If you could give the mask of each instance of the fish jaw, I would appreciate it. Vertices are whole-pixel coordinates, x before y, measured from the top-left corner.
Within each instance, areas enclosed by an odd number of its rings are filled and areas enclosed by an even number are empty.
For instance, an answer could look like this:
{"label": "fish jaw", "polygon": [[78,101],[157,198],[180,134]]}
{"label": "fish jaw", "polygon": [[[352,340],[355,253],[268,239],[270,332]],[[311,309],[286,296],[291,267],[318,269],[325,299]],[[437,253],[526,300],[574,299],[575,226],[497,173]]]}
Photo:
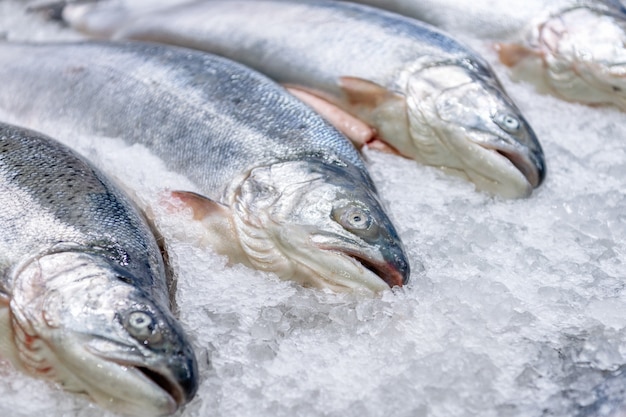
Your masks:
{"label": "fish jaw", "polygon": [[581,5],[542,16],[534,21],[523,42],[519,43],[518,48],[524,48],[527,52],[520,57],[509,62],[501,51],[501,60],[513,68],[513,74],[516,78],[532,80],[538,84],[540,90],[547,90],[566,100],[591,105],[601,105],[612,104],[626,112],[626,13],[603,3],[592,5]]}
{"label": "fish jaw", "polygon": [[[363,288],[375,292],[408,282],[410,270],[404,248],[394,228],[373,191],[370,178],[346,175],[351,168],[313,160],[287,162],[255,168],[231,196],[232,228],[249,263],[255,268],[275,273],[282,278],[296,281],[304,285],[341,291]],[[354,215],[352,226],[346,223],[349,219],[346,210]],[[355,223],[354,218],[367,223]]]}
{"label": "fish jaw", "polygon": [[[343,271],[355,270],[359,272],[345,275],[362,275],[365,286],[374,291],[381,291],[388,287],[403,286],[408,280],[408,276],[405,272],[406,266],[402,266],[401,262],[391,262],[387,260],[402,256],[398,253],[393,254],[383,248],[372,250],[362,242],[330,235],[312,234],[309,239],[310,247],[316,247],[332,255],[327,258],[335,258],[339,256],[343,259],[353,264],[353,268],[345,264],[336,271],[335,280],[340,280]],[[349,288],[354,287],[353,280],[341,280],[340,285]],[[318,265],[328,265],[333,259],[327,261],[315,258]],[[380,279],[387,285],[381,285]]]}
{"label": "fish jaw", "polygon": [[[61,252],[39,257],[19,267],[14,273],[15,288],[10,307],[14,343],[18,361],[17,366],[32,374],[58,382],[67,390],[86,394],[96,403],[109,410],[135,416],[159,416],[171,414],[191,399],[197,390],[197,366],[195,357],[179,325],[157,304],[136,288],[126,282],[128,278],[99,257],[80,253]],[[151,320],[151,332],[130,330],[126,319],[129,314]]]}
{"label": "fish jaw", "polygon": [[477,71],[464,65],[451,63],[429,64],[418,63],[401,75],[399,83],[406,93],[406,122],[408,133],[405,138],[411,147],[403,146],[409,157],[426,164],[439,167],[448,172],[454,173],[473,182],[478,189],[506,198],[527,197],[544,180],[546,170],[542,149],[534,133],[517,108],[501,89],[498,82],[483,70]]}
{"label": "fish jaw", "polygon": [[[91,339],[85,343],[86,348],[81,348],[72,353],[74,357],[87,357],[97,365],[98,369],[106,369],[106,379],[98,378],[88,392],[99,404],[105,404],[109,408],[129,414],[140,416],[158,416],[172,414],[191,399],[197,389],[195,379],[197,375],[196,365],[189,360],[186,354],[175,354],[166,359],[150,360],[150,355],[131,346],[121,349],[116,341],[101,339]],[[94,382],[91,375],[80,369],[71,369],[79,378],[82,384],[89,384]]]}
{"label": "fish jaw", "polygon": [[[56,348],[47,355],[46,365],[55,371],[47,377],[61,384],[65,390],[86,395],[97,404],[111,411],[137,417],[164,416],[174,414],[181,404],[178,394],[174,395],[171,388],[165,389],[165,376],[158,380],[152,374],[148,375],[142,368],[132,364],[110,359],[96,354],[90,349],[75,343],[64,343],[62,348]],[[128,350],[133,350],[129,345]]]}
{"label": "fish jaw", "polygon": [[451,152],[463,154],[463,167],[457,169],[451,164],[443,168],[445,171],[467,179],[475,184],[476,188],[504,198],[524,198],[531,195],[533,187],[526,176],[513,164],[509,158],[504,156],[499,152],[475,143],[469,139],[467,132],[456,129],[448,129],[445,133],[446,141]]}

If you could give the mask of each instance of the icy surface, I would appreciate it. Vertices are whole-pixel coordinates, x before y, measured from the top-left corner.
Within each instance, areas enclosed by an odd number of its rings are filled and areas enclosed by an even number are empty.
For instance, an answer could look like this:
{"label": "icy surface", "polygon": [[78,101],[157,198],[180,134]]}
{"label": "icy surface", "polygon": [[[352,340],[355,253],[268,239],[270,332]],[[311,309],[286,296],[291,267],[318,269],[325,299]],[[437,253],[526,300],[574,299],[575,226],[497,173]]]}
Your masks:
{"label": "icy surface", "polygon": [[[190,189],[187,179],[165,170],[159,160],[139,145],[129,147],[114,139],[61,137],[129,188],[154,218],[165,238],[178,279],[177,299],[181,321],[193,340],[200,361],[201,383],[198,395],[179,416],[356,416],[442,416],[614,416],[625,411],[626,364],[626,115],[610,108],[591,108],[536,94],[528,84],[510,84],[506,71],[496,66],[494,53],[485,43],[468,40],[495,65],[505,85],[531,123],[542,142],[548,165],[547,181],[528,200],[506,201],[475,192],[470,184],[397,157],[368,152],[369,166],[413,260],[412,283],[400,291],[388,291],[375,299],[359,294],[334,294],[305,288],[241,266],[232,267],[206,247],[203,231],[187,212],[178,212],[166,203],[168,189]],[[63,391],[55,385],[20,374],[5,363],[0,363],[0,416],[112,416],[81,397]],[[24,13],[24,3],[0,0],[0,30],[11,39],[75,39],[73,32]]]}

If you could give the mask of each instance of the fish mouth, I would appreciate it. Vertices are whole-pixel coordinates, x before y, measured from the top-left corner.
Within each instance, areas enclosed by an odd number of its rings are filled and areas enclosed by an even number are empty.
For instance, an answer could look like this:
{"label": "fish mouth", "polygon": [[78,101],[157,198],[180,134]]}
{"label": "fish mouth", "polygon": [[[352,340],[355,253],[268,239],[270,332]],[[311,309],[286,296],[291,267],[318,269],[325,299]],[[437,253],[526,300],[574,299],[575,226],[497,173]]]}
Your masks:
{"label": "fish mouth", "polygon": [[505,158],[515,166],[524,176],[533,188],[538,188],[545,178],[546,170],[542,159],[536,157],[532,158],[523,153],[513,152],[509,150],[485,147],[487,149],[489,149]]}
{"label": "fish mouth", "polygon": [[388,260],[389,256],[382,256],[382,260],[377,256],[369,256],[361,251],[343,246],[328,244],[315,244],[319,249],[339,254],[350,259],[355,263],[365,268],[384,282],[391,288],[396,286],[401,287],[407,283],[409,279],[410,271],[408,264],[400,257],[390,257],[394,260]]}
{"label": "fish mouth", "polygon": [[[131,416],[144,416],[148,415],[159,416],[172,415],[192,397],[186,390],[185,384],[181,384],[175,374],[169,370],[170,366],[153,366],[143,363],[139,364],[140,359],[120,357],[125,354],[120,352],[119,356],[102,354],[87,343],[86,346],[71,346],[63,351],[56,364],[59,371],[55,379],[63,384],[68,391],[86,394],[94,402],[111,411]],[[134,348],[130,345],[125,345],[130,351]]]}
{"label": "fish mouth", "polygon": [[[159,410],[159,415],[172,414],[188,402],[195,394],[197,387],[193,373],[187,378],[177,378],[175,370],[179,368],[170,365],[158,366],[150,366],[139,359],[120,357],[113,355],[107,355],[95,349],[89,349],[90,352],[106,363],[110,363],[109,369],[116,369],[110,366],[121,368],[122,372],[131,378],[124,378],[127,388],[144,386],[138,392],[151,398],[151,404]],[[132,402],[132,400],[126,400],[124,395],[118,400]],[[137,399],[139,404],[142,400],[133,394],[132,398]],[[112,371],[113,374],[120,371]]]}
{"label": "fish mouth", "polygon": [[[472,164],[466,166],[471,171],[475,171],[479,175],[496,182],[511,187],[521,181],[525,182],[529,191],[540,186],[546,175],[546,168],[542,149],[536,140],[530,140],[532,146],[528,146],[516,139],[507,138],[491,131],[478,130],[469,132],[460,133],[460,137],[469,141],[474,149],[483,151],[476,154],[472,159],[467,158],[471,152],[471,148],[465,149],[466,161]],[[491,163],[485,162],[485,158],[491,159]]]}
{"label": "fish mouth", "polygon": [[104,356],[98,355],[103,359],[116,365],[125,370],[135,377],[134,386],[138,386],[141,380],[153,387],[157,387],[161,394],[166,405],[164,411],[167,413],[174,413],[180,407],[186,403],[187,399],[183,389],[177,381],[165,372],[142,365],[138,365],[129,361],[109,358]]}
{"label": "fish mouth", "polygon": [[173,399],[178,408],[187,403],[189,397],[185,394],[185,390],[172,378],[162,373],[143,366],[134,366],[135,369],[159,387],[168,395]]}
{"label": "fish mouth", "polygon": [[375,262],[369,259],[359,256],[355,254],[351,255],[349,254],[350,257],[375,274],[388,284],[391,289],[395,286],[402,287],[408,280],[408,275],[404,275],[393,265],[389,262]]}

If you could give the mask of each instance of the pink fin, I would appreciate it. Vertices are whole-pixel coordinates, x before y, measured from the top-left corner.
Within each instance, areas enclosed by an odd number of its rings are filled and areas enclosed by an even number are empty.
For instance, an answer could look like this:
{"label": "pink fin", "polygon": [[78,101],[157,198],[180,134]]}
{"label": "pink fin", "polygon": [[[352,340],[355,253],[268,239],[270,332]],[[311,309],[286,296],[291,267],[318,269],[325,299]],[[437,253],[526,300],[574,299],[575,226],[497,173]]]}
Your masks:
{"label": "pink fin", "polygon": [[298,86],[286,85],[287,90],[296,97],[310,106],[340,131],[347,136],[352,143],[357,147],[361,147],[375,136],[375,130],[370,126],[365,123],[334,104],[302,87]]}
{"label": "pink fin", "polygon": [[345,76],[340,78],[340,83],[339,84],[351,104],[374,108],[378,106],[383,102],[393,98],[397,95],[386,88],[374,82],[356,77]]}
{"label": "pink fin", "polygon": [[10,296],[6,293],[0,290],[0,308],[4,307],[8,307],[10,304],[10,300],[11,300]]}
{"label": "pink fin", "polygon": [[228,211],[228,207],[218,202],[216,202],[206,197],[196,193],[187,191],[172,191],[171,196],[179,200],[187,206],[191,208],[193,212],[195,220],[201,220],[207,217],[216,215],[223,216]]}
{"label": "pink fin", "polygon": [[379,138],[375,138],[366,144],[367,147],[378,151],[396,155],[400,156],[404,156],[395,148],[390,145],[386,142]]}
{"label": "pink fin", "polygon": [[511,67],[515,66],[522,61],[528,57],[536,54],[534,51],[524,46],[517,44],[501,43],[497,43],[493,46],[497,52],[499,56],[499,60],[506,66]]}

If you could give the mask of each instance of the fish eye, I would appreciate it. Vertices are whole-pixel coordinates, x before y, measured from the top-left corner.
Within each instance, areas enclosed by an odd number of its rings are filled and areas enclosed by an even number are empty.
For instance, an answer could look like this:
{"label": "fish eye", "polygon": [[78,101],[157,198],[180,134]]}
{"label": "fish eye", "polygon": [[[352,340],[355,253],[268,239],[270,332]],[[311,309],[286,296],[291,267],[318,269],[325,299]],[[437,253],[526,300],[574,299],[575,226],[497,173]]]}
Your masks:
{"label": "fish eye", "polygon": [[519,130],[521,125],[520,120],[516,117],[507,113],[502,114],[495,115],[494,121],[498,126],[504,130],[509,133],[517,133]]}
{"label": "fish eye", "polygon": [[148,340],[152,336],[155,326],[155,321],[149,313],[142,311],[132,311],[127,316],[125,322],[125,326],[131,335],[139,340],[144,341]]}
{"label": "fish eye", "polygon": [[366,209],[352,205],[350,206],[341,208],[334,211],[333,215],[336,221],[342,225],[345,228],[349,230],[366,230],[370,228],[372,224],[372,217]]}

